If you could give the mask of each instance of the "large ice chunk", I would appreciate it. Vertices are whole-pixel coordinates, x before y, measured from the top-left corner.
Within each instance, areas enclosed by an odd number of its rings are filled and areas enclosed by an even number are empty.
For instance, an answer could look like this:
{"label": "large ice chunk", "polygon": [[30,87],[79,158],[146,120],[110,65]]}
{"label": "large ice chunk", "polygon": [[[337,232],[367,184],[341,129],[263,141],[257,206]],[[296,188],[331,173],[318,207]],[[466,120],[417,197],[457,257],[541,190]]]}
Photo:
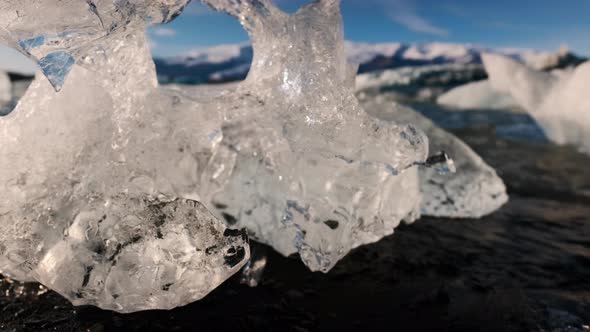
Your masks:
{"label": "large ice chunk", "polygon": [[[194,110],[187,98],[158,91],[154,67],[142,27],[127,26],[124,33],[112,34],[100,41],[100,51],[85,50],[86,54],[71,65],[60,92],[55,92],[55,78],[45,72],[53,86],[42,77],[37,77],[12,113],[0,119],[0,229],[0,272],[23,281],[40,281],[77,304],[89,304],[122,312],[150,309],[168,309],[200,299],[243,266],[250,256],[247,239],[242,232],[228,229],[201,204],[191,199],[197,198],[198,177],[211,178],[206,173],[210,152],[219,142],[208,135],[221,125],[218,117]],[[41,3],[24,1],[32,6],[30,14],[44,11]],[[58,66],[63,60],[52,59]]]}
{"label": "large ice chunk", "polygon": [[565,71],[555,74],[535,70],[504,56],[489,54],[485,54],[483,58],[484,65],[490,77],[490,81],[493,87],[502,92],[509,93],[540,125],[549,139],[558,144],[571,144],[576,146],[586,153],[590,153],[590,98],[590,62],[586,62],[578,66],[572,71]]}
{"label": "large ice chunk", "polygon": [[[240,232],[225,229],[194,201],[199,201],[234,227],[247,227],[255,238],[286,254],[297,252],[310,269],[327,271],[355,246],[380,240],[402,221],[412,221],[419,215],[420,195],[415,164],[426,161],[429,141],[419,129],[373,118],[363,111],[353,93],[354,69],[345,62],[339,1],[316,1],[290,16],[265,1],[209,1],[211,5],[238,17],[252,36],[255,55],[249,79],[234,90],[193,96],[183,89],[158,88],[153,64],[142,29],[152,4],[159,14],[166,2],[175,9],[178,1],[155,0],[142,3],[125,1],[86,2],[86,7],[73,7],[84,29],[51,17],[55,43],[32,42],[29,54],[44,67],[48,81],[37,78],[14,111],[0,121],[0,186],[0,226],[8,231],[0,235],[0,271],[22,280],[40,280],[78,304],[86,303],[125,312],[153,308],[169,308],[198,299],[242,266],[248,258],[248,246]],[[111,19],[123,26],[105,34],[101,29]],[[21,4],[35,16],[40,2],[26,1]],[[20,33],[10,31],[2,40],[21,40]],[[63,31],[82,33],[80,44]],[[64,281],[59,272],[69,270],[71,277]],[[98,22],[82,18],[98,16]],[[37,29],[34,24],[22,30]],[[127,13],[128,6],[138,6]]]}
{"label": "large ice chunk", "polygon": [[446,106],[452,109],[465,110],[483,109],[492,110],[520,110],[519,104],[508,94],[500,92],[493,88],[489,80],[483,80],[459,86],[448,91],[437,98],[437,103],[441,105]]}
{"label": "large ice chunk", "polygon": [[[427,137],[412,125],[401,126],[371,117],[360,106],[354,95],[354,75],[357,69],[346,62],[339,1],[331,0],[314,1],[292,14],[286,14],[266,0],[228,1],[204,1],[214,8],[238,17],[251,36],[254,52],[252,67],[245,82],[238,87],[235,93],[244,95],[241,105],[228,112],[223,129],[223,142],[239,153],[236,166],[225,188],[210,199],[220,214],[224,216],[231,226],[248,228],[254,238],[270,245],[285,255],[297,253],[311,270],[328,271],[355,246],[376,241],[388,234],[403,220],[412,221],[418,216],[420,199],[416,170],[407,168],[426,159],[428,150]],[[252,105],[243,102],[252,98],[258,102]]]}
{"label": "large ice chunk", "polygon": [[400,123],[412,123],[429,135],[430,151],[444,151],[452,156],[457,170],[456,174],[442,174],[435,169],[423,167],[419,169],[420,188],[423,195],[421,210],[422,214],[439,217],[464,218],[478,218],[493,212],[502,206],[508,199],[505,186],[494,170],[488,165],[470,148],[458,138],[437,126],[431,121],[410,108],[396,103],[392,97],[386,94],[378,96],[361,99],[364,109],[375,117],[385,120],[390,120]]}

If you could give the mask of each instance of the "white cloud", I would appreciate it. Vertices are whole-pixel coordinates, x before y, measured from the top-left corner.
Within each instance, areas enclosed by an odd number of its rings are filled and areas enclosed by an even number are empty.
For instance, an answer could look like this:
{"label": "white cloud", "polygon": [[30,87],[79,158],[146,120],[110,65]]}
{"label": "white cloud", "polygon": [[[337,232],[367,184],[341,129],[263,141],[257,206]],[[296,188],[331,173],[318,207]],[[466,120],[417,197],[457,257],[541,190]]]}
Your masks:
{"label": "white cloud", "polygon": [[449,37],[449,32],[442,28],[436,26],[429,22],[425,19],[413,13],[406,12],[390,13],[389,15],[392,20],[397,23],[402,25],[408,29],[415,32],[424,33],[434,35],[441,37]]}
{"label": "white cloud", "polygon": [[158,37],[172,37],[176,35],[176,31],[174,29],[167,27],[158,27],[154,29],[153,28],[152,34]]}
{"label": "white cloud", "polygon": [[377,0],[381,5],[385,6],[388,16],[395,22],[414,32],[423,33],[433,35],[440,37],[447,37],[450,35],[449,31],[430,22],[425,18],[419,15],[414,2],[410,2],[409,0]]}

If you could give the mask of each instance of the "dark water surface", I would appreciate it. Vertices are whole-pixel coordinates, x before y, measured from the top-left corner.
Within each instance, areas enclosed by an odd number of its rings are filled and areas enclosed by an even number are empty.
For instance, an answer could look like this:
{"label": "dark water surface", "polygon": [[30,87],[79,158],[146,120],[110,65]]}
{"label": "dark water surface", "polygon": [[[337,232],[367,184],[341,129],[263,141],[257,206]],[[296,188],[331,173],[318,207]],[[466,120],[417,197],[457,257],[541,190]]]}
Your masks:
{"label": "dark water surface", "polygon": [[557,147],[547,142],[538,128],[528,115],[486,111],[449,114],[426,104],[413,106],[464,140],[490,164],[506,182],[511,201],[494,214],[478,220],[450,220],[424,217],[411,225],[399,227],[395,234],[376,243],[359,248],[347,256],[329,274],[311,273],[295,258],[283,258],[266,247],[254,245],[255,249],[267,251],[269,263],[260,287],[250,288],[239,283],[239,276],[235,276],[201,301],[170,311],[153,311],[122,315],[87,307],[74,307],[51,290],[39,295],[39,285],[23,285],[0,280],[0,331],[333,331],[590,331],[590,246],[590,158],[569,147]]}

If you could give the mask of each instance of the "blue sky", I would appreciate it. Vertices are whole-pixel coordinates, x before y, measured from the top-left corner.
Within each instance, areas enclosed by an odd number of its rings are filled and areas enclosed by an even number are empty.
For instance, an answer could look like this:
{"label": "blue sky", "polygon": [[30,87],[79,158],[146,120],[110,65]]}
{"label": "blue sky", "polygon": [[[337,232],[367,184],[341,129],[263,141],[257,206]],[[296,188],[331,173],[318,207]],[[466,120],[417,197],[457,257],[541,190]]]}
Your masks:
{"label": "blue sky", "polygon": [[[556,51],[561,45],[565,45],[575,52],[590,57],[590,0],[342,0],[342,10],[345,26],[345,36],[348,40],[368,42],[427,42],[434,41],[458,43],[467,43],[496,48],[505,47],[528,48],[551,51]],[[248,36],[236,20],[222,13],[217,13],[202,5],[199,0],[193,0],[183,13],[170,24],[152,27],[149,32],[154,55],[160,57],[186,54],[195,49],[221,44],[247,42]],[[22,55],[5,47],[0,46],[0,68],[21,72],[35,72],[35,66]],[[307,0],[275,0],[278,6],[292,13]]]}
{"label": "blue sky", "polygon": [[[566,45],[575,52],[585,55],[590,55],[590,1],[586,0],[387,0],[343,0],[342,9],[345,25],[345,35],[348,40],[370,42],[427,42],[432,41],[468,43],[492,47],[507,47],[530,48],[545,50],[556,50],[562,45]],[[186,53],[192,49],[221,44],[245,42],[249,39],[236,20],[224,14],[211,11],[197,0],[193,0],[184,13],[170,24],[151,28],[150,37],[153,43],[153,53],[157,56],[168,56]],[[307,1],[301,0],[274,0],[280,7],[291,12]]]}

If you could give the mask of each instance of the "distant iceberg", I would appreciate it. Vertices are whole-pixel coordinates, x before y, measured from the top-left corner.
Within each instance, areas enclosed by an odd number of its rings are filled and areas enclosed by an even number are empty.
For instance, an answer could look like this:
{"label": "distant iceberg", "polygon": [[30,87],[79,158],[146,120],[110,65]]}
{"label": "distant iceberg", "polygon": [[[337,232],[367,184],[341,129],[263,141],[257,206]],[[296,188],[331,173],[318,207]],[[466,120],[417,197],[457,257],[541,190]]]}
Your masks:
{"label": "distant iceberg", "polygon": [[361,74],[356,77],[356,89],[360,91],[374,89],[381,89],[396,86],[402,86],[417,85],[421,86],[448,85],[454,82],[468,82],[480,78],[485,78],[485,73],[480,65],[472,64],[447,64],[443,65],[430,65],[415,67],[405,67]]}
{"label": "distant iceberg", "polygon": [[456,87],[441,95],[437,99],[437,103],[452,109],[462,110],[477,109],[500,110],[515,110],[520,109],[519,105],[510,94],[500,92],[493,88],[489,80],[481,80]]}
{"label": "distant iceberg", "polygon": [[558,144],[570,144],[576,146],[583,152],[590,154],[590,62],[582,63],[573,70],[550,73],[533,69],[508,57],[495,54],[484,54],[482,57],[485,68],[490,78],[491,85],[498,91],[510,94],[519,105],[528,111],[533,118],[538,122],[548,139]]}

